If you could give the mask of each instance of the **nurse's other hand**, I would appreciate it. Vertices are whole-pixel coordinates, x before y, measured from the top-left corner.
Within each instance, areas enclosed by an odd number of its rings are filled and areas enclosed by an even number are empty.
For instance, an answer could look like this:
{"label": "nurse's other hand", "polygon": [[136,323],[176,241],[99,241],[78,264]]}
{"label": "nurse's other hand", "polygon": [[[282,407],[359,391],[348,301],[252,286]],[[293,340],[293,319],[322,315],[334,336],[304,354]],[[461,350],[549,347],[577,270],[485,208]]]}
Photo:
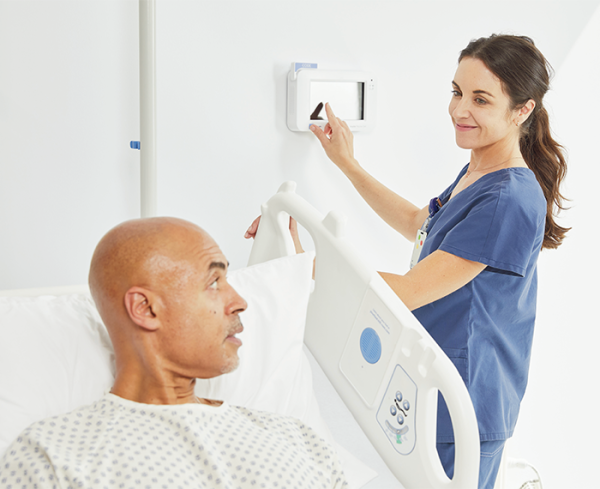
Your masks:
{"label": "nurse's other hand", "polygon": [[261,216],[258,216],[252,223],[246,232],[244,236],[244,238],[248,239],[252,238],[253,239],[255,238],[258,228],[260,222]]}
{"label": "nurse's other hand", "polygon": [[[290,218],[289,229],[294,245],[296,253],[304,253],[299,237],[297,226],[297,221],[291,217]],[[252,223],[246,232],[244,236],[246,239],[255,238],[257,233],[258,228],[260,223],[261,216],[258,216]]]}
{"label": "nurse's other hand", "polygon": [[290,221],[289,228],[293,241],[296,253],[304,253],[299,237],[297,225],[297,221],[291,217],[290,216]]}
{"label": "nurse's other hand", "polygon": [[358,164],[354,158],[353,143],[353,135],[346,122],[336,117],[328,103],[325,105],[328,121],[323,130],[315,124],[310,126],[311,130],[319,140],[323,147],[328,157],[343,171],[344,171],[353,165]]}

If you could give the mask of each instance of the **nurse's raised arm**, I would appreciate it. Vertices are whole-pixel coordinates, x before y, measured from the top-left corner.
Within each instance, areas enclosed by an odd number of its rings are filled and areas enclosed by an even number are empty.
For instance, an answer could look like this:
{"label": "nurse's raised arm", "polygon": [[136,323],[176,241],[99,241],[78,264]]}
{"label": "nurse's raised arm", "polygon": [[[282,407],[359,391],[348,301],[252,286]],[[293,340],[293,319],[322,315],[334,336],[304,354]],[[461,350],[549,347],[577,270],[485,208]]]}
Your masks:
{"label": "nurse's raised arm", "polygon": [[354,156],[354,148],[353,135],[346,123],[335,115],[331,107],[327,103],[325,106],[328,122],[323,130],[316,125],[311,125],[311,129],[323,147],[328,157],[343,172],[370,207],[389,225],[410,241],[414,241],[418,230],[428,216],[428,206],[421,208],[417,207],[388,188],[364,170]]}

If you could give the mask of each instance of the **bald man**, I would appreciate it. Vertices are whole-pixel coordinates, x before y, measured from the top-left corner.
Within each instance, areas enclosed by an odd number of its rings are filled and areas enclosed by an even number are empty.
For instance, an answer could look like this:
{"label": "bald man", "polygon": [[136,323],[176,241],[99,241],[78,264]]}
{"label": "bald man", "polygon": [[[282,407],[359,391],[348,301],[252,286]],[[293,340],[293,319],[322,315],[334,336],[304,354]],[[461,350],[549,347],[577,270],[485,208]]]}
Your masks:
{"label": "bald man", "polygon": [[116,378],[110,393],[96,403],[65,415],[38,422],[25,430],[7,451],[0,465],[0,483],[1,487],[52,488],[66,487],[254,488],[259,487],[338,488],[346,485],[337,454],[310,428],[292,418],[230,406],[226,402],[197,398],[194,393],[196,378],[211,378],[236,369],[241,341],[235,336],[244,329],[238,315],[248,306],[227,281],[228,262],[216,243],[204,230],[189,222],[172,218],[153,218],[129,221],[114,228],[103,237],[93,254],[89,277],[90,290],[113,343],[116,357]]}

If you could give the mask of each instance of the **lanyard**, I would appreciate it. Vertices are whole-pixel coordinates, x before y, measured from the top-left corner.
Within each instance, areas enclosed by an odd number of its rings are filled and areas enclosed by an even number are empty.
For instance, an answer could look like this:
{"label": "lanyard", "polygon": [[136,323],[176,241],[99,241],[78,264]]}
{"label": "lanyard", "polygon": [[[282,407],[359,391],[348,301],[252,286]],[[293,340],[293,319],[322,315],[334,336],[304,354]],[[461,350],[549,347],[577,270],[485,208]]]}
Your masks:
{"label": "lanyard", "polygon": [[438,197],[430,199],[429,206],[429,215],[425,221],[420,229],[424,232],[427,232],[429,225],[431,220],[437,212],[441,209],[443,205],[441,201]]}
{"label": "lanyard", "polygon": [[443,204],[438,197],[430,199],[429,208],[429,215],[425,221],[422,226],[418,231],[411,259],[410,268],[412,269],[416,264],[419,260],[421,250],[427,237],[427,233],[429,226],[431,220],[434,216],[441,208]]}

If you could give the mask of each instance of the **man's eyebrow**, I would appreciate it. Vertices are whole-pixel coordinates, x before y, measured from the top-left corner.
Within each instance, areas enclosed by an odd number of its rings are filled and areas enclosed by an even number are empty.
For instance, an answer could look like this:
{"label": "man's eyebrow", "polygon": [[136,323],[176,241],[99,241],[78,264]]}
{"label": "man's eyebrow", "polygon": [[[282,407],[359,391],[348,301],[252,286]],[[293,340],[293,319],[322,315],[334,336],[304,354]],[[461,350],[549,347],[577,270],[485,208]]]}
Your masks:
{"label": "man's eyebrow", "polygon": [[209,266],[209,270],[215,268],[220,268],[224,270],[228,269],[229,263],[228,261],[227,264],[220,262],[214,261],[216,262],[211,262]]}

